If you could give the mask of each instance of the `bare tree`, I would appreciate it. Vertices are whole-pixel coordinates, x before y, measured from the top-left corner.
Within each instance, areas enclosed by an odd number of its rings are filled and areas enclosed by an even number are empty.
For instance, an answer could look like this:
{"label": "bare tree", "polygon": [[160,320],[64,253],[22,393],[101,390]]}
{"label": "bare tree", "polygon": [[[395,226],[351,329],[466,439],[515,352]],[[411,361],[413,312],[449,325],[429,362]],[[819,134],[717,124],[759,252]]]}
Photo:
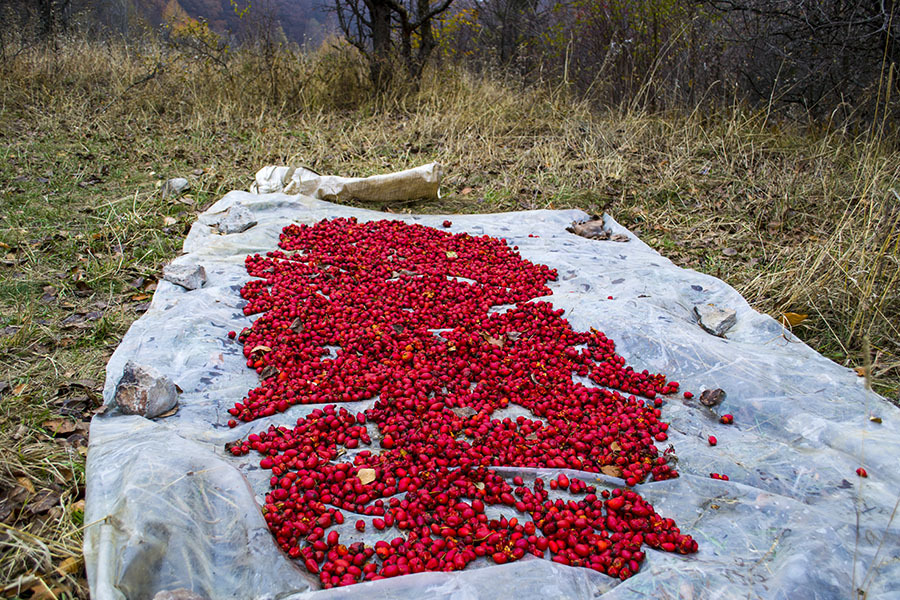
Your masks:
{"label": "bare tree", "polygon": [[370,64],[370,78],[377,91],[386,90],[391,81],[391,62],[398,47],[411,82],[417,84],[427,61],[436,45],[433,29],[433,20],[450,7],[453,0],[332,0],[339,25],[346,39],[366,56]]}
{"label": "bare tree", "polygon": [[864,102],[868,93],[900,60],[900,45],[896,42],[900,31],[900,15],[894,0],[825,0],[821,1],[767,0],[704,0],[706,4],[723,16],[736,70],[750,94],[764,99],[775,98],[783,102],[798,103],[814,113],[829,111],[842,102],[854,105]]}

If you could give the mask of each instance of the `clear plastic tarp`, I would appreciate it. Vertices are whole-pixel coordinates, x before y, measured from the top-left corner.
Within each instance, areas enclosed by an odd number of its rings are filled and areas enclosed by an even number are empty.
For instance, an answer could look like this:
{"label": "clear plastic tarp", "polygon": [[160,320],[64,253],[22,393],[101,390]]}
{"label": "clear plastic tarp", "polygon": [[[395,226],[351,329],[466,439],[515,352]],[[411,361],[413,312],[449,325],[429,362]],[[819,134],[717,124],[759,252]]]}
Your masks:
{"label": "clear plastic tarp", "polygon": [[[565,227],[588,216],[576,210],[452,216],[387,214],[333,204],[303,195],[230,193],[201,215],[187,237],[179,262],[203,265],[208,281],[192,292],[161,279],[148,311],[131,327],[108,364],[104,397],[109,404],[127,360],[151,366],[170,377],[181,389],[177,413],[154,421],[112,410],[92,420],[87,470],[85,557],[92,596],[97,600],[152,598],[162,591],[187,590],[208,599],[360,598],[510,598],[752,598],[819,599],[865,597],[872,599],[900,598],[900,520],[894,517],[900,490],[900,413],[888,401],[865,389],[862,378],[811,350],[772,318],[755,312],[735,290],[713,277],[677,267],[607,217],[607,226],[630,241],[595,241],[571,234]],[[694,393],[722,387],[728,398],[714,410],[673,395],[662,409],[669,436],[678,457],[680,478],[638,485],[637,492],[699,542],[699,553],[683,556],[650,550],[639,573],[623,582],[592,571],[533,558],[499,566],[482,559],[460,572],[418,574],[327,590],[278,548],[259,510],[271,474],[258,468],[258,455],[232,457],[224,444],[275,424],[290,426],[315,406],[296,406],[284,413],[229,429],[227,411],[259,383],[255,371],[246,368],[242,347],[225,334],[251,325],[238,292],[248,279],[243,258],[275,249],[283,226],[344,216],[362,220],[393,219],[433,226],[452,219],[451,231],[504,238],[526,258],[559,270],[550,300],[577,330],[600,329],[616,342],[617,350],[636,369],[663,373]],[[708,303],[736,310],[736,325],[721,339],[698,326],[692,307]],[[258,223],[241,233],[221,235],[214,226],[226,210],[240,203]],[[568,471],[601,488],[619,487],[622,480]],[[504,475],[556,477],[556,471],[505,470]],[[341,538],[374,540],[350,530],[356,517],[348,516]],[[734,426],[720,426],[716,413],[733,413]],[[710,472],[728,474],[730,481],[711,480]],[[869,471],[867,480],[855,475],[860,465]],[[706,442],[709,434],[718,436],[716,448]]]}

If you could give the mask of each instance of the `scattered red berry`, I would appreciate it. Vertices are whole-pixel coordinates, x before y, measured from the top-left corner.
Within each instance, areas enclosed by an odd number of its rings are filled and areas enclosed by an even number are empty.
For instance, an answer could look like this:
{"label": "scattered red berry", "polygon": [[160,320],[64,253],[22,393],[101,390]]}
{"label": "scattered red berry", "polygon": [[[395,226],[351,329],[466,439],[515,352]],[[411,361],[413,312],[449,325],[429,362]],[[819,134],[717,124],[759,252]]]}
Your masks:
{"label": "scattered red berry", "polygon": [[717,438],[714,436],[710,435],[708,438],[708,442],[710,446],[716,446],[717,444]]}
{"label": "scattered red berry", "polygon": [[[272,426],[233,445],[234,454],[260,453],[260,466],[272,472],[263,516],[280,547],[318,576],[325,588],[424,571],[460,570],[481,556],[500,564],[519,560],[529,554],[595,570],[624,580],[637,572],[644,559],[642,544],[669,552],[695,553],[698,544],[631,489],[602,490],[562,474],[546,483],[539,477],[529,486],[520,475],[506,481],[492,467],[616,472],[627,486],[677,477],[668,453],[653,444],[668,438],[657,400],[679,388],[660,374],[633,370],[615,351],[615,344],[600,331],[577,332],[550,303],[529,301],[551,293],[546,284],[556,279],[556,271],[522,259],[501,240],[390,221],[360,223],[353,219],[337,219],[310,225],[290,225],[281,233],[280,250],[246,257],[247,271],[256,278],[243,286],[244,314],[263,313],[239,337],[248,366],[261,375],[260,384],[228,412],[245,423],[288,410],[294,404],[318,404],[292,428]],[[371,516],[374,529],[399,531],[394,540],[340,545],[327,529],[343,522],[345,512]],[[513,507],[524,519],[486,516],[486,506]],[[372,408],[356,414],[338,404],[376,398]],[[501,417],[494,412],[515,404],[535,416]],[[571,500],[552,499],[546,488],[566,490]],[[575,382],[573,374],[589,378],[597,388]],[[505,313],[490,313],[491,306],[514,305]],[[363,449],[341,462],[345,449]],[[379,434],[374,445],[367,426]]]}
{"label": "scattered red berry", "polygon": [[730,479],[727,475],[715,473],[710,473],[710,477],[714,479],[727,481]]}
{"label": "scattered red berry", "polygon": [[442,225],[444,228],[448,228],[452,226],[452,222],[449,220],[444,220],[442,224]]}
{"label": "scattered red berry", "polygon": [[235,339],[236,335],[237,335],[235,331],[229,331],[228,334],[227,334],[230,339]]}
{"label": "scattered red berry", "polygon": [[692,392],[688,391],[687,391],[685,393],[684,391],[683,397],[686,399],[690,399],[694,397],[694,395]]}
{"label": "scattered red berry", "polygon": [[733,415],[729,414],[725,414],[720,417],[720,423],[724,424],[729,425],[733,423]]}
{"label": "scattered red berry", "polygon": [[857,468],[856,473],[859,477],[867,478],[868,476],[867,472],[865,468],[859,467],[861,468]]}

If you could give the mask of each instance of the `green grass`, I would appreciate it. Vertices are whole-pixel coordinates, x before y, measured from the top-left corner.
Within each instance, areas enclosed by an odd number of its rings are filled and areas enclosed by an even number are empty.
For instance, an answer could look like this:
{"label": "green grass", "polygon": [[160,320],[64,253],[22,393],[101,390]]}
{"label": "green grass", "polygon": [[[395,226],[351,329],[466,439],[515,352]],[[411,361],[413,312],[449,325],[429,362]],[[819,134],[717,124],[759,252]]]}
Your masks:
{"label": "green grass", "polygon": [[[81,556],[84,441],[76,433],[56,435],[44,423],[61,416],[86,424],[97,401],[107,359],[148,298],[164,264],[176,255],[195,216],[231,189],[247,189],[256,170],[265,164],[306,164],[321,173],[357,176],[404,169],[436,160],[446,165],[442,199],[362,206],[399,212],[470,213],[576,207],[591,213],[606,211],[675,263],[720,277],[741,291],[758,310],[777,316],[785,310],[810,315],[794,332],[829,358],[851,367],[872,362],[875,389],[895,399],[900,389],[900,284],[900,202],[895,195],[900,168],[896,142],[838,131],[811,132],[740,107],[699,116],[688,112],[658,115],[594,108],[547,85],[515,88],[450,67],[428,73],[419,94],[368,101],[358,59],[345,50],[282,58],[284,86],[277,98],[255,85],[261,63],[248,51],[234,52],[229,74],[191,61],[152,42],[127,47],[72,39],[55,50],[35,46],[0,65],[0,258],[0,328],[21,327],[15,334],[0,334],[0,381],[9,385],[0,398],[0,494],[30,483],[36,491],[60,494],[59,511],[9,517],[0,527],[0,582],[39,576],[60,593],[86,597],[82,571],[61,575],[35,562],[41,546],[20,541],[37,535],[50,550],[52,564]],[[163,200],[156,185],[174,175],[188,177],[192,188],[182,200]],[[129,88],[162,56],[170,67],[137,88]],[[73,414],[66,403],[85,397]],[[868,338],[872,355],[861,354]]]}

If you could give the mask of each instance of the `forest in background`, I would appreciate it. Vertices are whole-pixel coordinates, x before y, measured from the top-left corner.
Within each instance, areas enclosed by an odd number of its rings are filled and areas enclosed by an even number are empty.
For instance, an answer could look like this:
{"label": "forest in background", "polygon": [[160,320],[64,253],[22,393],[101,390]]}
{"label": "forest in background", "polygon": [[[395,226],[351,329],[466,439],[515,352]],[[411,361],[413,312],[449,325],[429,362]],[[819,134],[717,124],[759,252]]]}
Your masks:
{"label": "forest in background", "polygon": [[[599,105],[633,104],[652,110],[745,102],[816,124],[871,122],[892,109],[898,95],[895,66],[900,58],[896,37],[900,29],[894,0],[832,0],[804,3],[787,0],[443,0],[73,0],[0,0],[3,45],[7,47],[26,39],[42,39],[73,29],[136,40],[152,35],[185,41],[185,32],[201,37],[199,59],[244,44],[297,45],[312,51],[341,36],[366,56],[375,93],[383,92],[386,85],[418,80],[427,61],[465,65],[468,69],[498,73],[524,83],[561,82]],[[400,77],[386,74],[405,71]]]}

